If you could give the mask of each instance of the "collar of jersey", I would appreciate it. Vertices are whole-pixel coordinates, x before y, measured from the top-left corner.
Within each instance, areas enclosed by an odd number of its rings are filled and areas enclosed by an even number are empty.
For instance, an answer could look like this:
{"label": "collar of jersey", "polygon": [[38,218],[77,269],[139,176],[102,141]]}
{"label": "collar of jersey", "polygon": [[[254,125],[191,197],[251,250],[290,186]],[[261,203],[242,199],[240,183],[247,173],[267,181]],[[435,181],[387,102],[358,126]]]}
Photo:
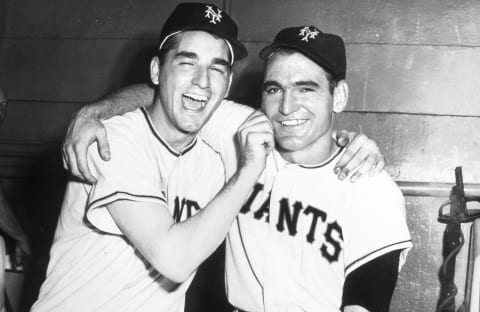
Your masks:
{"label": "collar of jersey", "polygon": [[184,147],[180,152],[175,150],[167,141],[163,139],[154,126],[152,121],[148,113],[145,108],[142,107],[141,110],[145,117],[147,123],[152,133],[157,140],[172,154],[177,157],[185,154],[191,150],[195,145],[197,143],[198,135],[193,139],[191,143]]}
{"label": "collar of jersey", "polygon": [[341,148],[337,148],[329,157],[329,158],[318,164],[311,165],[301,164],[291,163],[284,159],[279,152],[275,150],[273,155],[277,168],[278,169],[288,165],[294,165],[302,168],[309,169],[315,169],[324,167],[328,165],[342,153],[344,149],[342,146]]}

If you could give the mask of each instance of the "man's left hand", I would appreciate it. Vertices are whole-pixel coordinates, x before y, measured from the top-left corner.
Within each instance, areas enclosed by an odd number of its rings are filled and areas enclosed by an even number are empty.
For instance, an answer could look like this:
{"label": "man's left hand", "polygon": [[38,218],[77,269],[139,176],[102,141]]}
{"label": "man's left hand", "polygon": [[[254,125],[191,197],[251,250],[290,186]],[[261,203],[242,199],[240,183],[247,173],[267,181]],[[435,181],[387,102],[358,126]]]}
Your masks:
{"label": "man's left hand", "polygon": [[333,134],[338,146],[345,146],[345,151],[335,165],[334,170],[340,180],[343,180],[349,177],[351,182],[355,182],[362,176],[368,173],[369,176],[373,176],[381,172],[385,166],[385,159],[381,152],[377,143],[363,134],[341,130]]}

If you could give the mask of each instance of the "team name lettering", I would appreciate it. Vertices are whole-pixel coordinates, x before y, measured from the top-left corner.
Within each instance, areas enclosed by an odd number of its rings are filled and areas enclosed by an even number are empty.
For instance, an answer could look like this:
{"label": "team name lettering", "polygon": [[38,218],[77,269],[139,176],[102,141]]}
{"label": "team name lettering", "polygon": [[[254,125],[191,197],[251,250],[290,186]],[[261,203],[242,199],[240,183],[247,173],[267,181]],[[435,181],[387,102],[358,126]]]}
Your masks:
{"label": "team name lettering", "polygon": [[283,232],[285,228],[284,224],[286,224],[290,235],[295,236],[297,232],[297,226],[299,213],[303,209],[302,204],[298,201],[294,203],[293,208],[293,214],[290,209],[290,205],[287,198],[282,198],[279,203],[280,205],[279,216],[278,221],[276,225],[278,231]]}
{"label": "team name lettering", "polygon": [[194,213],[196,211],[200,210],[200,207],[197,202],[192,200],[186,199],[185,198],[181,199],[177,196],[174,201],[174,210],[173,217],[175,222],[177,223],[191,217]]}
{"label": "team name lettering", "polygon": [[328,244],[330,244],[332,252],[329,252],[327,248],[328,248],[326,244],[321,245],[321,249],[322,255],[331,263],[338,260],[341,249],[341,246],[339,241],[335,239],[335,235],[336,236],[343,241],[342,229],[341,228],[335,220],[335,222],[327,224],[327,229],[325,233],[325,239]]}
{"label": "team name lettering", "polygon": [[247,213],[249,212],[253,201],[257,196],[262,189],[264,188],[262,184],[256,183],[254,186],[253,192],[251,194],[244,205],[243,205],[241,209],[241,213]]}
{"label": "team name lettering", "polygon": [[[305,206],[302,202],[298,201],[291,203],[288,198],[281,198],[279,201],[279,209],[278,218],[276,224],[276,229],[280,232],[287,230],[288,234],[293,237],[297,235],[298,222],[300,218],[309,218],[310,224],[308,232],[305,238],[306,242],[312,244],[316,239],[316,229],[320,222],[326,224],[326,228],[323,234],[323,242],[320,248],[320,252],[325,259],[331,263],[338,261],[342,246],[343,236],[341,226],[335,221],[327,223],[327,213],[316,207],[309,205]],[[257,183],[254,188],[252,193],[245,204],[241,209],[241,213],[246,214],[252,212],[253,217],[257,220],[263,219],[265,222],[269,222],[270,194],[256,211],[252,211],[252,205],[255,199],[265,187],[261,184]]]}

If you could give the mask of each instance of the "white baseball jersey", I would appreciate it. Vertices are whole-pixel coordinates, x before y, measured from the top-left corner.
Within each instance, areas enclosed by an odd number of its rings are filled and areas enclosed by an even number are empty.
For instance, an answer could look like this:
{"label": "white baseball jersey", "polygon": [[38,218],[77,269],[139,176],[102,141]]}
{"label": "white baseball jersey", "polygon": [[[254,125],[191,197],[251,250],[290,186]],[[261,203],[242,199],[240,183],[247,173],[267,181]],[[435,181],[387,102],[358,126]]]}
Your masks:
{"label": "white baseball jersey", "polygon": [[399,189],[386,173],[370,178],[366,177],[355,183],[339,181],[332,169],[339,156],[340,150],[328,160],[316,166],[305,166],[289,163],[282,159],[278,152],[274,151],[268,158],[266,168],[237,219],[236,228],[232,228],[228,238],[226,270],[228,297],[232,305],[247,311],[289,311],[340,311],[343,286],[346,277],[355,269],[377,257],[394,250],[402,250],[402,265],[408,250],[412,245],[405,217],[404,199]]}
{"label": "white baseball jersey", "polygon": [[117,200],[159,203],[159,210],[167,206],[176,222],[184,220],[206,205],[225,182],[223,165],[220,156],[198,137],[179,154],[156,132],[146,111],[137,110],[105,121],[112,156],[109,162],[101,161],[94,145],[89,152],[90,168],[98,178],[98,182],[93,186],[71,181],[68,185],[51,252],[46,281],[42,285],[39,298],[31,310],[35,312],[48,311],[156,311],[183,311],[185,293],[194,275],[181,285],[173,283],[151,267],[124,237],[105,206]]}

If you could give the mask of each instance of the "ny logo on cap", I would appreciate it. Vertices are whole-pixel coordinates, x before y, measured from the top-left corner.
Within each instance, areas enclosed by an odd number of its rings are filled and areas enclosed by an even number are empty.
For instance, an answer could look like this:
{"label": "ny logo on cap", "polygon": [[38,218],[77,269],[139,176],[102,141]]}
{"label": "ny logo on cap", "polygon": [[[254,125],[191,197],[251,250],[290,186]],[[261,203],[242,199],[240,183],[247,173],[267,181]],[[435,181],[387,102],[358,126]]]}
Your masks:
{"label": "ny logo on cap", "polygon": [[216,24],[217,22],[221,22],[222,14],[221,16],[222,10],[218,9],[217,10],[219,11],[215,12],[214,9],[213,10],[212,6],[206,5],[207,9],[205,11],[206,15],[204,16],[207,18],[211,18],[210,23]]}
{"label": "ny logo on cap", "polygon": [[308,42],[309,39],[315,39],[315,38],[319,33],[319,31],[315,28],[314,27],[312,32],[309,27],[308,25],[300,30],[299,36],[302,37],[304,37],[300,40],[307,42]]}

